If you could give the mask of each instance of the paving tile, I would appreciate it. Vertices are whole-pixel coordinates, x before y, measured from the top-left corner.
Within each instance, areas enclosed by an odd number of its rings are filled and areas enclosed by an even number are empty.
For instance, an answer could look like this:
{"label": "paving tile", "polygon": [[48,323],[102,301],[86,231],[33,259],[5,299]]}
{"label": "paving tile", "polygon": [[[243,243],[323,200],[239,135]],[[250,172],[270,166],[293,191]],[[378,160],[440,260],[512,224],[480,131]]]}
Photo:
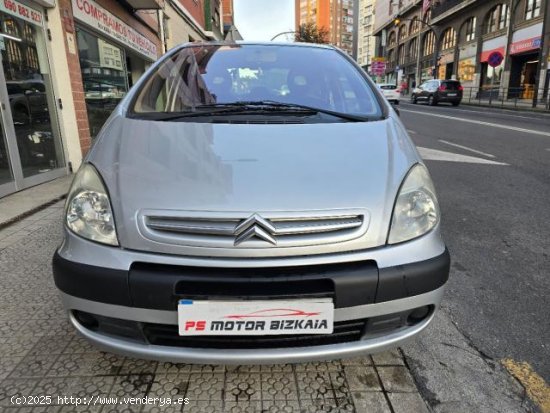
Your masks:
{"label": "paving tile", "polygon": [[344,366],[369,366],[373,365],[373,360],[372,362],[371,356],[366,356],[364,357],[360,357],[344,359],[341,360],[341,364]]}
{"label": "paving tile", "polygon": [[264,401],[276,401],[299,400],[298,391],[294,375],[282,372],[278,373],[267,373],[261,374],[261,399]]}
{"label": "paving tile", "polygon": [[336,399],[348,396],[349,390],[346,385],[345,376],[343,372],[327,372],[321,371],[319,372],[296,372],[296,378],[301,401],[302,400],[310,399],[311,400],[328,398],[326,399]]}
{"label": "paving tile", "polygon": [[395,413],[408,413],[412,412],[419,413],[430,413],[424,401],[421,397],[419,393],[390,393],[389,397],[391,404]]}
{"label": "paving tile", "polygon": [[233,402],[246,401],[259,401],[261,396],[261,378],[259,373],[226,373],[225,401]]}
{"label": "paving tile", "polygon": [[303,363],[294,365],[297,372],[305,372],[309,371],[313,372],[324,371],[339,371],[342,369],[342,365],[339,360],[333,360],[335,361],[319,362]]}
{"label": "paving tile", "polygon": [[[384,393],[380,392],[353,392],[352,395],[356,413],[391,413],[390,407],[389,407]],[[417,413],[413,410],[410,410],[406,413]]]}
{"label": "paving tile", "polygon": [[349,390],[362,392],[369,391],[381,391],[382,389],[378,376],[374,368],[370,366],[345,366],[344,370]]}
{"label": "paving tile", "polygon": [[115,382],[109,396],[118,398],[127,397],[146,397],[153,383],[154,377],[152,374],[143,374],[141,375],[132,375],[118,376],[115,378]]}
{"label": "paving tile", "polygon": [[17,378],[24,378],[43,377],[49,370],[55,361],[57,357],[48,355],[26,355],[17,365],[10,374],[10,377]]}
{"label": "paving tile", "polygon": [[262,402],[262,413],[299,413],[302,411],[300,406],[300,402],[297,400],[287,400],[283,401],[279,400],[267,400],[263,399]]}
{"label": "paving tile", "polygon": [[[191,373],[189,377],[189,384],[186,395],[189,399],[198,400],[222,400],[225,392],[226,395],[232,391],[236,393],[236,390],[231,386],[236,383],[237,389],[245,388],[244,393],[248,394],[250,390],[246,389],[242,383],[241,379],[237,380],[232,378],[233,376],[228,374],[227,385],[225,384],[226,376],[222,373]],[[231,400],[239,400],[246,397],[241,393],[238,393],[239,397],[231,398]],[[254,378],[245,382],[253,388]],[[245,376],[239,376],[240,377],[247,377]]]}
{"label": "paving tile", "polygon": [[223,412],[224,401],[219,400],[210,400],[206,401],[202,400],[194,400],[190,399],[188,404],[183,404],[183,412],[188,413],[193,413],[197,412],[204,413],[218,413]]}
{"label": "paving tile", "polygon": [[158,366],[158,362],[154,361],[140,359],[130,358],[126,358],[124,361],[118,374],[154,374]]}
{"label": "paving tile", "polygon": [[241,401],[237,402],[233,401],[225,402],[225,407],[224,411],[228,413],[257,413],[261,412],[261,401],[247,401],[245,402]]}
{"label": "paving tile", "polygon": [[85,376],[108,375],[115,375],[119,373],[123,361],[123,357],[107,353],[99,353],[99,355],[83,353],[85,354],[64,354],[60,355],[47,374],[49,377],[62,376]]}
{"label": "paving tile", "polygon": [[371,355],[375,365],[380,366],[395,365],[404,366],[404,360],[398,349],[393,350]]}
{"label": "paving tile", "polygon": [[384,390],[388,392],[414,392],[418,390],[410,373],[406,367],[396,366],[394,367],[376,367],[382,382]]}
{"label": "paving tile", "polygon": [[33,390],[36,386],[38,382],[38,379],[16,379],[8,378],[0,382],[0,406],[7,407],[14,407],[10,400],[14,396],[18,397],[32,395]]}
{"label": "paving tile", "polygon": [[13,356],[9,353],[2,352],[0,354],[4,354],[4,356],[0,358],[0,380],[5,379],[15,368],[23,359],[23,357],[19,357]]}
{"label": "paving tile", "polygon": [[192,372],[217,373],[222,373],[225,371],[225,367],[221,365],[197,365],[176,363],[164,362],[160,362],[157,367],[157,373],[188,373]]}

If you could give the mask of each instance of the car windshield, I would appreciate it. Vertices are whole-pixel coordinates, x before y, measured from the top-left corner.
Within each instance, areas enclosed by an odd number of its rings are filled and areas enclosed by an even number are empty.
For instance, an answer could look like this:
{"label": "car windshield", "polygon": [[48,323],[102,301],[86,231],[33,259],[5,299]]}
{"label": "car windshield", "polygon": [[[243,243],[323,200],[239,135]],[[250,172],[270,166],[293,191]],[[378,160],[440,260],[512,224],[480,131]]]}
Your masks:
{"label": "car windshield", "polygon": [[[381,110],[369,83],[362,73],[339,52],[333,49],[316,47],[285,45],[263,45],[213,44],[187,46],[165,59],[148,78],[135,98],[131,113],[133,117],[142,117],[146,114],[163,113],[187,113],[197,111],[204,111],[208,108],[246,102],[268,102],[272,105],[276,103],[305,106],[343,114],[370,117],[381,117]],[[218,114],[227,113],[218,110]]]}

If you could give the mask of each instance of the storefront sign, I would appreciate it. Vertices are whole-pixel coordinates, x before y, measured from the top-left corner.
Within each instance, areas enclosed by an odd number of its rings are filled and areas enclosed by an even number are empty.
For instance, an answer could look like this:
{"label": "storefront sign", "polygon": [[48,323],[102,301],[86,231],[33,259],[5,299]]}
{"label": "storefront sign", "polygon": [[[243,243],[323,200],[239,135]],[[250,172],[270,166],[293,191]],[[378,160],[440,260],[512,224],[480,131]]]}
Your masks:
{"label": "storefront sign", "polygon": [[14,0],[0,0],[0,11],[4,12],[22,19],[28,22],[33,24],[42,25],[43,19],[42,13],[38,11],[20,3]]}
{"label": "storefront sign", "polygon": [[106,35],[117,40],[132,49],[152,60],[157,60],[157,49],[155,44],[92,0],[72,0],[73,12],[74,18],[88,25]]}
{"label": "storefront sign", "polygon": [[532,38],[513,43],[511,45],[510,54],[516,54],[532,50],[537,49],[541,47],[542,40],[540,36]]}

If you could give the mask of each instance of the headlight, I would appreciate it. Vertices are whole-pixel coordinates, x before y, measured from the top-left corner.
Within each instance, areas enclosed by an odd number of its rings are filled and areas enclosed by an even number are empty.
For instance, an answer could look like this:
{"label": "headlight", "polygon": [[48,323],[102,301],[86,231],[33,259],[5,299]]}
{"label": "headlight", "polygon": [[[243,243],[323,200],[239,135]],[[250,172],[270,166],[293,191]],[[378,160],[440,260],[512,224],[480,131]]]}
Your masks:
{"label": "headlight", "polygon": [[91,240],[101,243],[112,245],[119,245],[116,233],[115,225],[112,210],[107,192],[103,183],[99,175],[93,166],[89,164],[84,164],[78,171],[68,195],[66,207],[66,223],[70,230],[82,237]]}
{"label": "headlight", "polygon": [[395,203],[388,240],[389,244],[399,243],[419,237],[429,231],[438,223],[440,214],[439,207],[432,181],[426,168],[420,164],[413,166],[405,178],[402,184]]}

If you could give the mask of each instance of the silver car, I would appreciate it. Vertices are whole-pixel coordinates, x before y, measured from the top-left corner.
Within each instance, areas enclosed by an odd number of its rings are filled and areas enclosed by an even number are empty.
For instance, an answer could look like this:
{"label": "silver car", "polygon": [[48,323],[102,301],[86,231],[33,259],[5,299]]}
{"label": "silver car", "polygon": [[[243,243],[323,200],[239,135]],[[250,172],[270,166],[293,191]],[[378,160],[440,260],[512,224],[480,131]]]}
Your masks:
{"label": "silver car", "polygon": [[433,184],[426,168],[397,115],[368,76],[343,51],[322,44],[242,43],[195,43],[178,46],[157,62],[121,102],[102,130],[73,181],[66,204],[63,242],[53,257],[53,274],[72,325],[85,337],[102,348],[129,356],[188,363],[277,363],[350,357],[395,347],[422,331],[430,322],[442,298],[449,271],[450,257],[440,235],[440,213]]}

